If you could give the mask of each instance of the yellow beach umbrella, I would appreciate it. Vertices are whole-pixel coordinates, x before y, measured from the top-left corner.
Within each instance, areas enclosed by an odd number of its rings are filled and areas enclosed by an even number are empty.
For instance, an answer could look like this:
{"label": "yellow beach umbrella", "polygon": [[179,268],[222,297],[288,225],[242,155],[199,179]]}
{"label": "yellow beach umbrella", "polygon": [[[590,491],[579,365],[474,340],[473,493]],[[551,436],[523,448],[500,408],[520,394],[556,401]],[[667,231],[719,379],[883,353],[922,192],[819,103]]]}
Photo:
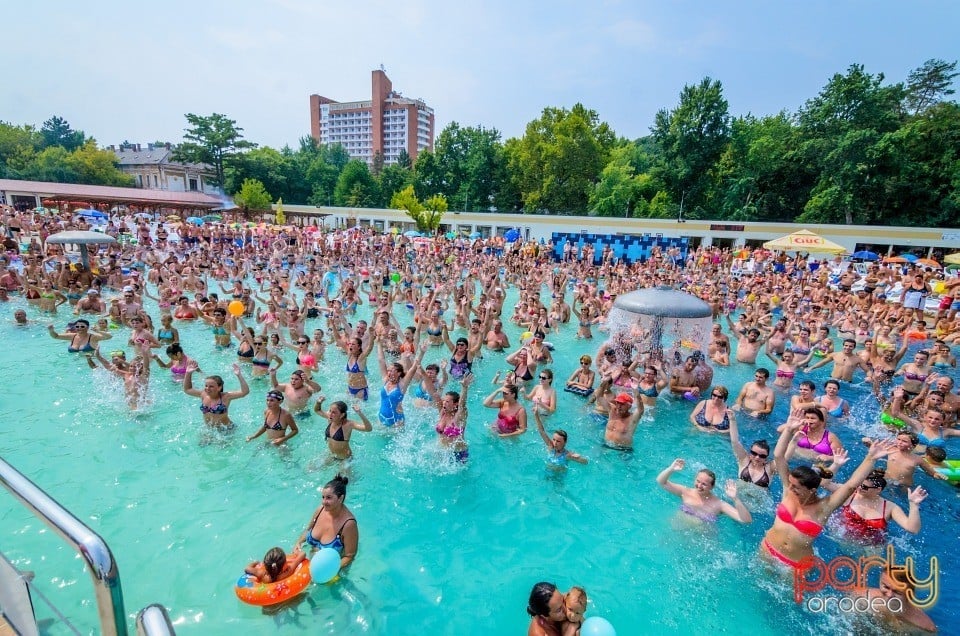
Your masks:
{"label": "yellow beach umbrella", "polygon": [[947,255],[943,258],[943,262],[950,264],[960,264],[960,252]]}
{"label": "yellow beach umbrella", "polygon": [[846,248],[808,230],[801,230],[765,243],[763,247],[769,250],[788,251],[797,251],[815,253],[821,253],[840,254],[846,252]]}

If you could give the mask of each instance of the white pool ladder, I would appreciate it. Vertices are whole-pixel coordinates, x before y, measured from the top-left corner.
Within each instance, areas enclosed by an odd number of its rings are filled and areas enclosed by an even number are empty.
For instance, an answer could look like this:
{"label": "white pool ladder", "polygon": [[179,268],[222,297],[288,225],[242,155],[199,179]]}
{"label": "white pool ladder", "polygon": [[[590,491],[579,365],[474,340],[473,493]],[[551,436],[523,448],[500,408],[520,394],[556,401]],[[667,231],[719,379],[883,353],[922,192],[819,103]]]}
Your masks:
{"label": "white pool ladder", "polygon": [[[29,510],[77,551],[84,559],[93,581],[101,632],[105,636],[127,636],[128,630],[118,569],[109,547],[104,540],[30,480],[0,457],[0,483]],[[39,633],[29,592],[30,578],[18,572],[3,558],[0,570],[0,618],[5,619],[16,632],[25,636]],[[175,633],[166,610],[162,605],[152,604],[141,610],[136,617],[136,631],[142,636],[171,636]]]}

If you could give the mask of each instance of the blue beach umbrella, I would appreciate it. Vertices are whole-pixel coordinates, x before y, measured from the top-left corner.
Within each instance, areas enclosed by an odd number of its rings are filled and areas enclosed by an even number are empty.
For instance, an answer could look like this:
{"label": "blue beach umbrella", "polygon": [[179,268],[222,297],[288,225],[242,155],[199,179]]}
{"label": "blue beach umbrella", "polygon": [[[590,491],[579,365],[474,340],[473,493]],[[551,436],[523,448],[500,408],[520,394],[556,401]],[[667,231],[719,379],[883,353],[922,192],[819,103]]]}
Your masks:
{"label": "blue beach umbrella", "polygon": [[900,257],[905,259],[908,262],[913,263],[917,261],[919,257],[913,254],[909,253],[903,253],[905,254],[900,254]]}
{"label": "blue beach umbrella", "polygon": [[409,230],[405,232],[404,231],[403,236],[407,237],[412,238],[420,237],[421,235],[418,231],[414,230]]}
{"label": "blue beach umbrella", "polygon": [[204,219],[199,217],[187,217],[186,222],[197,225],[199,226],[204,224]]}
{"label": "blue beach umbrella", "polygon": [[108,215],[95,209],[85,209],[75,212],[79,215],[88,218],[100,219],[104,219],[108,218]]}
{"label": "blue beach umbrella", "polygon": [[869,261],[875,261],[880,259],[879,255],[871,251],[864,250],[855,252],[850,256],[854,259],[864,260]]}
{"label": "blue beach umbrella", "polygon": [[520,232],[515,229],[509,229],[504,235],[504,239],[509,242],[513,242],[517,241],[520,237]]}
{"label": "blue beach umbrella", "polygon": [[470,239],[480,239],[482,236],[480,232],[474,231],[469,236]]}

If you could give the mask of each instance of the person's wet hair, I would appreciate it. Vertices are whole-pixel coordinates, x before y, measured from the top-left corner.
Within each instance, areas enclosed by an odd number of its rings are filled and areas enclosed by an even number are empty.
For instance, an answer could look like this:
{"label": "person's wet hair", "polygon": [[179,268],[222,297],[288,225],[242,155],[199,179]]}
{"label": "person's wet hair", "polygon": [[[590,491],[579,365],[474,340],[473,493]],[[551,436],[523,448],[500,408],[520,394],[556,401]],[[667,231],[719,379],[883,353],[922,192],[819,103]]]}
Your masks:
{"label": "person's wet hair", "polygon": [[348,478],[338,473],[334,478],[325,484],[324,489],[330,488],[336,496],[342,499],[346,497],[346,487],[349,481]]}
{"label": "person's wet hair", "polygon": [[528,600],[527,613],[531,616],[549,616],[550,612],[549,603],[554,593],[557,589],[555,584],[547,582],[538,582],[532,587]]}
{"label": "person's wet hair", "polygon": [[819,488],[822,480],[821,475],[810,466],[797,466],[790,471],[791,476],[798,480],[799,483],[806,488],[813,490]]}

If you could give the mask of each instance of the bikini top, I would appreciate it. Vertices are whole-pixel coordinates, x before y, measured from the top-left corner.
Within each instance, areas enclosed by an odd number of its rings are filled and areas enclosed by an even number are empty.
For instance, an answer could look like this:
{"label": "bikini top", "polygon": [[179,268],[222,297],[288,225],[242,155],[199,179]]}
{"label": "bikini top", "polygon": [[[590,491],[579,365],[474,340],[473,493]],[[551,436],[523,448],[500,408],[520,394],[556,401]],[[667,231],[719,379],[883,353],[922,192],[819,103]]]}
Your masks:
{"label": "bikini top", "polygon": [[776,512],[777,518],[786,523],[792,526],[798,531],[803,534],[812,537],[817,537],[823,530],[823,526],[813,520],[803,519],[794,520],[793,516],[783,503],[777,504]]}
{"label": "bikini top", "polygon": [[[846,403],[842,397],[837,406],[833,409],[828,409],[827,414],[833,417],[841,417],[843,414],[844,407]],[[826,407],[823,403],[822,398],[818,397],[816,400],[818,404],[820,404],[826,408]]]}
{"label": "bikini top", "polygon": [[748,463],[739,474],[739,478],[743,481],[754,484],[761,487],[767,488],[770,484],[770,477],[765,467],[762,475],[754,481],[749,470],[749,461]]}
{"label": "bikini top", "polygon": [[876,518],[866,518],[859,514],[851,507],[852,499],[843,506],[842,511],[843,518],[848,530],[863,540],[878,541],[882,539],[888,526],[885,514],[887,500],[883,500],[881,512],[881,516]]}
{"label": "bikini top", "polygon": [[343,426],[342,425],[331,435],[331,425],[329,422],[325,430],[325,439],[330,439],[341,442],[345,441]]}
{"label": "bikini top", "polygon": [[273,425],[268,424],[268,416],[265,416],[264,425],[263,423],[264,428],[265,428],[277,431],[282,431],[285,427],[281,423],[279,415],[276,421]]}
{"label": "bikini top", "polygon": [[201,403],[200,409],[202,413],[207,414],[225,414],[227,411],[227,405],[223,403],[222,396],[219,401],[216,405],[212,406],[207,406]]}
{"label": "bikini top", "polygon": [[797,442],[797,447],[816,451],[818,453],[824,455],[832,455],[833,451],[829,441],[829,433],[825,428],[821,438],[815,445],[809,439],[807,430],[805,429],[802,435]]}

